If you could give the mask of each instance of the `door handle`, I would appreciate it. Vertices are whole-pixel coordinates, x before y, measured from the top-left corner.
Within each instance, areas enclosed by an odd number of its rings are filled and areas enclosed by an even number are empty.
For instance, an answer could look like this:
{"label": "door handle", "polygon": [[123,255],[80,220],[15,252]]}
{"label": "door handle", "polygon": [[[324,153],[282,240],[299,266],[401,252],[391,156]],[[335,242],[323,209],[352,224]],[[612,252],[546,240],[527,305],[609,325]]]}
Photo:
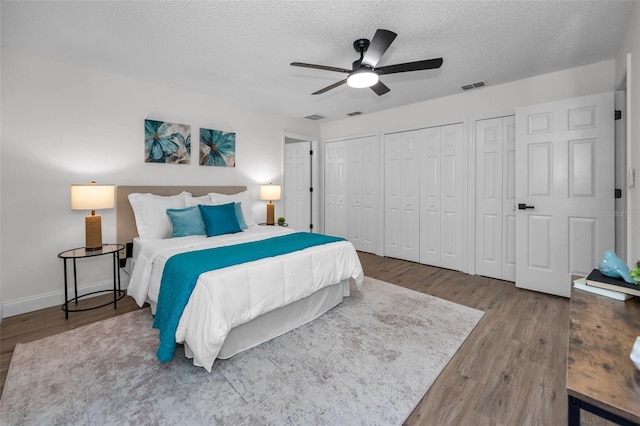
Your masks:
{"label": "door handle", "polygon": [[518,209],[521,210],[532,209],[536,208],[533,206],[529,206],[523,203],[519,203],[518,205]]}

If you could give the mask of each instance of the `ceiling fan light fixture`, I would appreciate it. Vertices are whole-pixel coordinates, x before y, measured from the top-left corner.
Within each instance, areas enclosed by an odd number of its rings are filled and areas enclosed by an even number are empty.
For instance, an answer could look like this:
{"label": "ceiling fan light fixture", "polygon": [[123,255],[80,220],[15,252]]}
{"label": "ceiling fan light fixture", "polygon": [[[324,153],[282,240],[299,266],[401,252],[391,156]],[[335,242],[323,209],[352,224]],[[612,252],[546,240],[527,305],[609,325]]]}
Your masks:
{"label": "ceiling fan light fixture", "polygon": [[347,83],[350,87],[357,88],[365,88],[370,87],[376,84],[379,80],[379,76],[374,72],[370,70],[365,69],[356,71],[350,74],[347,79]]}
{"label": "ceiling fan light fixture", "polygon": [[290,62],[292,66],[323,70],[347,74],[347,78],[342,79],[328,86],[314,92],[310,95],[319,95],[346,84],[354,88],[369,88],[379,96],[383,96],[391,90],[379,80],[379,75],[383,75],[441,68],[443,62],[443,58],[437,58],[403,63],[378,67],[378,63],[396,37],[396,32],[378,28],[371,42],[367,39],[358,39],[352,45],[361,58],[353,62],[351,69],[297,62]]}

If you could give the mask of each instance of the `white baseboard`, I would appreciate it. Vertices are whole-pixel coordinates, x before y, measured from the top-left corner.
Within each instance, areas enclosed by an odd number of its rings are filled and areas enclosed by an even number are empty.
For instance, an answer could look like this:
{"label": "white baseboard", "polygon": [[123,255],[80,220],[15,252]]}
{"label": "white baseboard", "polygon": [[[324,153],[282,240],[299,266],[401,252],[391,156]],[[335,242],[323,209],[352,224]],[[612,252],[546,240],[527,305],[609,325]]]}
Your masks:
{"label": "white baseboard", "polygon": [[[54,306],[61,306],[64,302],[64,288],[62,290],[30,297],[8,301],[0,304],[0,318],[5,318]],[[81,295],[96,291],[113,289],[113,280],[106,281],[80,286],[78,288],[78,294]],[[123,290],[127,289],[129,281],[129,277],[126,273],[121,278],[121,287]],[[74,291],[73,286],[68,289],[68,298],[73,297]],[[97,294],[90,297],[99,296]]]}

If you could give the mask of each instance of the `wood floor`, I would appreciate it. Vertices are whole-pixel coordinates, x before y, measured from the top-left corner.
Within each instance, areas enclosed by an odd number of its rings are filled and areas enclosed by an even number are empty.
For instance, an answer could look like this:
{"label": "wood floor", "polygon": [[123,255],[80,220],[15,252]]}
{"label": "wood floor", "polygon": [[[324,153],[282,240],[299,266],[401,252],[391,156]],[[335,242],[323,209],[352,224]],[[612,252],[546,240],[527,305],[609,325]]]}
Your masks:
{"label": "wood floor", "polygon": [[[516,288],[513,283],[367,254],[359,253],[365,275],[481,310],[485,315],[406,421],[405,425],[531,425],[558,426],[567,424],[566,391],[565,385],[569,300]],[[3,388],[12,353],[16,344],[35,340],[138,309],[132,298],[126,297],[118,302],[118,310],[106,307],[91,311],[71,314],[67,321],[59,306],[4,319],[0,325],[0,389]],[[583,412],[582,425],[610,425],[605,421]]]}

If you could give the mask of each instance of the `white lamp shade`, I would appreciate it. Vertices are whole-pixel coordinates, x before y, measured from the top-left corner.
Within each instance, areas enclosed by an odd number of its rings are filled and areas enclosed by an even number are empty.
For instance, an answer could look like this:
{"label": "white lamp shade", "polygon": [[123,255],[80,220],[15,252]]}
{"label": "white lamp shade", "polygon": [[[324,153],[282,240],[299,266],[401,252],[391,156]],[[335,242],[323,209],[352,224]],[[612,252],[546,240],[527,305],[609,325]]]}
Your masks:
{"label": "white lamp shade", "polygon": [[264,201],[273,201],[280,200],[281,196],[281,185],[276,185],[271,184],[267,185],[261,185],[260,190],[260,199]]}
{"label": "white lamp shade", "polygon": [[71,210],[88,210],[109,209],[114,207],[114,195],[115,193],[113,184],[103,184],[99,185],[94,183],[95,184],[71,184]]}
{"label": "white lamp shade", "polygon": [[379,80],[379,76],[375,73],[371,71],[367,70],[359,70],[361,71],[356,71],[350,74],[347,79],[347,83],[350,87],[357,88],[363,88],[370,87],[376,84]]}

